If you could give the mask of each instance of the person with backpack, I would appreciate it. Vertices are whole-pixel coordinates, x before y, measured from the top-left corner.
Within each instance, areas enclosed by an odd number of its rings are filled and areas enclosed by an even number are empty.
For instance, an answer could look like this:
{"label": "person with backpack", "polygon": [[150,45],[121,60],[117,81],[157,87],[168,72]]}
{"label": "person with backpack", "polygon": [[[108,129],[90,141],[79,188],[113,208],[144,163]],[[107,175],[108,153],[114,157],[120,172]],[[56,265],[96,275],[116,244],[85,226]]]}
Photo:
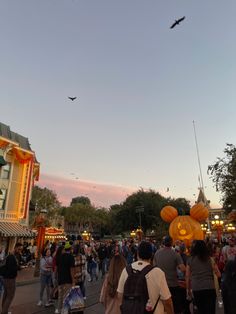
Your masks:
{"label": "person with backpack", "polygon": [[150,263],[152,258],[152,244],[143,240],[139,245],[137,251],[137,256],[138,260],[129,265],[122,271],[117,290],[121,305],[121,314],[144,314],[148,313],[159,314],[164,314],[164,310],[168,314],[174,314],[173,306],[170,292],[166,281],[164,272],[160,269],[156,267],[152,267]]}

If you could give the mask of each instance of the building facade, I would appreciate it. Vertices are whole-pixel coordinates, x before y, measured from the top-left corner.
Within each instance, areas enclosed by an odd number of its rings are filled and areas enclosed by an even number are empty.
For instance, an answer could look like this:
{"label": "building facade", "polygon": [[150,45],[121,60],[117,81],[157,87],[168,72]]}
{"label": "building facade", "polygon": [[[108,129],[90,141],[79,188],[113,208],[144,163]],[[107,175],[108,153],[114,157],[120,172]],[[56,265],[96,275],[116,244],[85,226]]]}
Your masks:
{"label": "building facade", "polygon": [[39,176],[39,164],[36,159],[35,153],[32,150],[29,143],[28,138],[11,131],[10,127],[0,122],[0,245],[4,247],[6,251],[11,250],[17,238],[29,237],[32,236],[32,232],[28,229],[29,211],[29,205],[32,187],[35,180],[38,180]]}

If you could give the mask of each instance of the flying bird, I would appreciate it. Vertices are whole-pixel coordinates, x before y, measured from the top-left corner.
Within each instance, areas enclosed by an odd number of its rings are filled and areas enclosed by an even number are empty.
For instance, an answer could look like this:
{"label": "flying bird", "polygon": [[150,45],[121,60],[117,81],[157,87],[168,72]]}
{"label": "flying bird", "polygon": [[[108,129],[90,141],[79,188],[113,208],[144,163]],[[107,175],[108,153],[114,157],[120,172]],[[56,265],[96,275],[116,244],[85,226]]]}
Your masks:
{"label": "flying bird", "polygon": [[68,99],[71,99],[69,100],[73,101],[78,98],[76,97],[68,97]]}
{"label": "flying bird", "polygon": [[175,22],[171,25],[170,29],[173,29],[175,26],[180,24],[180,22],[182,22],[185,18],[185,16],[183,16],[183,17],[177,20],[175,20]]}

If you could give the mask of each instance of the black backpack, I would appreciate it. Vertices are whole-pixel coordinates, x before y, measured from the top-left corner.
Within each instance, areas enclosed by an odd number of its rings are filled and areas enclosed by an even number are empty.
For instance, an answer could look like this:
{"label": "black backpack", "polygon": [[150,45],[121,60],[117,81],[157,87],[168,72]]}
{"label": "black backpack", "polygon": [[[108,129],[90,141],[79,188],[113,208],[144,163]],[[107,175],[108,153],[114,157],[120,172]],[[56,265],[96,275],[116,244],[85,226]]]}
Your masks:
{"label": "black backpack", "polygon": [[124,288],[123,299],[121,307],[121,314],[137,314],[154,313],[156,307],[159,299],[157,301],[152,311],[146,311],[146,305],[149,298],[146,280],[145,276],[148,272],[152,270],[153,267],[150,265],[148,265],[141,270],[143,271],[137,271],[139,270],[132,269],[131,265],[126,267],[127,274],[128,272],[128,277],[125,283]]}

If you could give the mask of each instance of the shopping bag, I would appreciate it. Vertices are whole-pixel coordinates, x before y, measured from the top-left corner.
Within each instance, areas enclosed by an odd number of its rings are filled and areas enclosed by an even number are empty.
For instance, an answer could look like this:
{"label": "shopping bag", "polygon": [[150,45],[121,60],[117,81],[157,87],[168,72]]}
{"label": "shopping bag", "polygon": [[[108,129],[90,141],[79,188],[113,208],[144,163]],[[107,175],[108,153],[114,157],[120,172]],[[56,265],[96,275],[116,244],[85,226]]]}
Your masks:
{"label": "shopping bag", "polygon": [[73,286],[66,296],[64,301],[63,303],[62,314],[67,314],[71,311],[81,311],[85,308],[85,304],[84,300],[83,295],[79,286],[75,286],[74,288]]}

